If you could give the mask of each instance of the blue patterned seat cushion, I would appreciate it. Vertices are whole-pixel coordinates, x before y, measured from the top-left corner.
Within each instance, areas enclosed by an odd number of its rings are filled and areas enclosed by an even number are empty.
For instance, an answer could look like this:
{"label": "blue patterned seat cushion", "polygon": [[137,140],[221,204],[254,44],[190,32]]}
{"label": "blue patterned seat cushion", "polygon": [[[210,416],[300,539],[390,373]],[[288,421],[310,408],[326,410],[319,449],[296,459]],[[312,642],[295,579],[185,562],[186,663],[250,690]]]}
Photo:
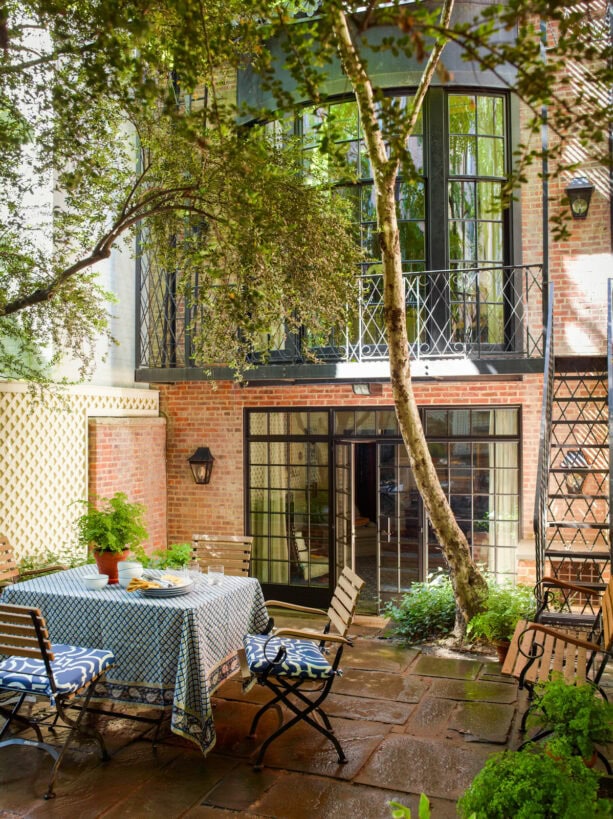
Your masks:
{"label": "blue patterned seat cushion", "polygon": [[[66,695],[77,691],[114,664],[115,658],[111,651],[86,648],[60,644],[52,644],[52,651],[55,658],[51,665],[58,693]],[[55,700],[42,658],[36,659],[17,657],[10,657],[0,662],[0,687],[31,692],[37,695],[48,697],[54,706]]]}
{"label": "blue patterned seat cushion", "polygon": [[[270,637],[266,635],[247,635],[244,639],[244,646],[250,671],[254,674],[260,674],[266,672],[271,676],[288,676],[293,678],[312,679],[328,678],[341,672],[335,671],[313,641],[290,638]],[[278,662],[273,662],[276,657],[281,646],[285,648],[287,654]]]}

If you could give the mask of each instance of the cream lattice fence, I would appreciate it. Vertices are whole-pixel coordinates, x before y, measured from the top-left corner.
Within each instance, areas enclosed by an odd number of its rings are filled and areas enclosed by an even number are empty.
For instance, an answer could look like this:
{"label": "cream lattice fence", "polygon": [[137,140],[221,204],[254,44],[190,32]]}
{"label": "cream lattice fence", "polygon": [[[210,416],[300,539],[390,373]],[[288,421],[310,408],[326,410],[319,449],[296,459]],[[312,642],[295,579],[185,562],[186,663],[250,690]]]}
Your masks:
{"label": "cream lattice fence", "polygon": [[66,561],[79,556],[82,550],[75,538],[74,520],[81,510],[73,502],[87,497],[88,477],[88,418],[94,416],[157,416],[159,412],[159,395],[154,390],[92,387],[73,387],[40,400],[22,384],[0,383],[0,530],[14,546],[18,560],[24,558],[41,561],[49,552]]}

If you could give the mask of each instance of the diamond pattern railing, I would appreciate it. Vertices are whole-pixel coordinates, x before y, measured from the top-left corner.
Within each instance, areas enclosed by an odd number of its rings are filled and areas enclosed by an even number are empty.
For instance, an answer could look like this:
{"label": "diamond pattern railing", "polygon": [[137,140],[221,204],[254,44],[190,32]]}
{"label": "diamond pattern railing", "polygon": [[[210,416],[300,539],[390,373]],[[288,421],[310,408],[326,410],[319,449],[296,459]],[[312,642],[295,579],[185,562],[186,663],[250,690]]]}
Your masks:
{"label": "diamond pattern railing", "polygon": [[[406,312],[411,357],[414,359],[453,358],[542,358],[544,353],[542,265],[409,272],[404,275]],[[191,339],[202,330],[191,315],[201,315],[201,311],[194,311],[177,289],[177,272],[163,272],[152,257],[140,259],[140,368],[161,368],[190,367]],[[388,352],[384,321],[383,277],[379,272],[360,275],[357,317],[341,337],[331,338],[325,347],[310,341],[308,331],[269,346],[269,363],[300,363],[307,360],[359,362],[387,360]],[[270,336],[279,342],[277,333]]]}

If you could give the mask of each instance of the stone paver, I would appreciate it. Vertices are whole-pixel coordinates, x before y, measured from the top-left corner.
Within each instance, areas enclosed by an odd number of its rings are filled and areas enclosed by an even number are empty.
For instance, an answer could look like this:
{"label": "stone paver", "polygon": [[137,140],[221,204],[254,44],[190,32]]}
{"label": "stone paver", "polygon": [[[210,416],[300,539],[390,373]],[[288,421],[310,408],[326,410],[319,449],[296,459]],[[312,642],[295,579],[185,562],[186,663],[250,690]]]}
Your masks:
{"label": "stone paver", "polygon": [[406,731],[416,735],[429,736],[443,735],[445,731],[451,715],[457,707],[457,703],[453,700],[427,696],[426,695],[415,709],[408,725]]}
{"label": "stone paver", "polygon": [[444,657],[438,657],[430,655],[423,655],[418,658],[412,671],[416,674],[424,676],[441,677],[448,679],[453,679],[472,680],[476,679],[481,668],[481,663],[470,660],[456,659]]}
{"label": "stone paver", "polygon": [[434,740],[393,733],[385,739],[355,778],[355,782],[414,794],[424,792],[430,797],[457,800],[484,764],[488,756],[495,749],[477,745],[444,743]]}
{"label": "stone paver", "polygon": [[337,679],[325,705],[349,761],[339,765],[335,750],[325,737],[301,722],[269,746],[262,772],[254,772],[251,765],[260,743],[278,727],[278,714],[273,710],[262,719],[255,738],[247,736],[253,716],[270,695],[266,688],[257,685],[244,695],[239,680],[226,681],[214,697],[217,744],[206,759],[188,742],[168,732],[154,751],[143,725],[117,718],[99,718],[114,759],[104,764],[87,744],[68,753],[57,781],[57,798],[51,802],[42,801],[51,762],[46,756],[25,747],[4,749],[0,753],[0,816],[95,819],[119,819],[148,817],[211,819],[241,816],[247,819],[344,819],[355,816],[371,819],[390,816],[388,802],[394,798],[416,811],[420,792],[429,796],[436,819],[455,817],[455,802],[492,752],[509,745],[516,729],[517,688],[500,676],[497,662],[427,655],[380,638],[383,623],[362,618],[354,648],[347,650],[342,665],[345,674]]}
{"label": "stone paver", "polygon": [[369,698],[415,703],[419,701],[427,688],[428,684],[413,676],[388,672],[370,671],[359,669],[355,669],[341,677],[335,682],[334,689],[335,694],[345,694]]}
{"label": "stone paver", "polygon": [[488,702],[466,702],[459,704],[449,723],[450,730],[456,731],[463,735],[466,740],[473,741],[480,741],[503,744],[508,740],[515,711],[515,706]]}
{"label": "stone paver", "polygon": [[442,679],[437,679],[432,682],[430,693],[434,696],[460,700],[476,701],[481,700],[492,702],[512,703],[517,701],[517,691],[516,686],[505,683],[486,681],[466,681]]}

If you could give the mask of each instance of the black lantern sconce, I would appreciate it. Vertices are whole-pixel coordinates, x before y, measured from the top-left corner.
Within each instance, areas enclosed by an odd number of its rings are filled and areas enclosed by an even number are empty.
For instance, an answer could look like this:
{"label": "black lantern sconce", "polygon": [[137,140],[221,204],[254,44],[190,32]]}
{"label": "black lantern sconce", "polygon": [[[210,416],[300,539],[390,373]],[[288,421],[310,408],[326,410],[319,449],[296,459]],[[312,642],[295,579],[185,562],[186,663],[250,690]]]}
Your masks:
{"label": "black lantern sconce", "polygon": [[594,185],[584,176],[574,178],[565,189],[573,218],[578,219],[586,218],[588,214],[591,197],[594,190]]}
{"label": "black lantern sconce", "polygon": [[199,447],[188,460],[191,468],[194,480],[196,484],[208,484],[210,481],[214,459],[208,447]]}
{"label": "black lantern sconce", "polygon": [[587,469],[589,465],[586,460],[583,452],[580,450],[571,450],[567,452],[561,463],[561,468],[565,470],[565,475],[564,477],[566,489],[569,494],[581,494],[587,475],[583,470]]}

